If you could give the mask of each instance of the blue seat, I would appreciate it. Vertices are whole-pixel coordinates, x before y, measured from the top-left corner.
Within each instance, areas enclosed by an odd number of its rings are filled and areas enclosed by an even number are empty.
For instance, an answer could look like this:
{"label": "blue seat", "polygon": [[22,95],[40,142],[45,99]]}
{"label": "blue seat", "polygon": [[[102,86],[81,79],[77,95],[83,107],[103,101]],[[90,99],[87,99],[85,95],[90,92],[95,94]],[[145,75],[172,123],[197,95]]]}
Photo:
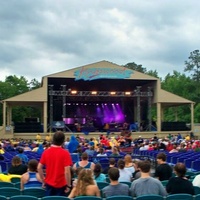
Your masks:
{"label": "blue seat", "polygon": [[106,200],[132,200],[134,199],[130,196],[121,195],[117,195],[115,196],[107,197]]}
{"label": "blue seat", "polygon": [[196,195],[195,196],[194,200],[200,200],[200,194]]}
{"label": "blue seat", "polygon": [[23,196],[24,195],[27,195],[34,196],[38,198],[41,198],[45,196],[45,190],[42,188],[36,187],[32,187],[34,188],[27,188],[22,191]]}
{"label": "blue seat", "polygon": [[25,195],[19,195],[11,197],[10,198],[9,200],[38,200],[38,198],[33,196]]}
{"label": "blue seat", "polygon": [[200,194],[200,187],[194,186],[192,187],[194,187],[195,195],[196,195]]}
{"label": "blue seat", "polygon": [[14,185],[14,184],[10,182],[0,182],[0,188],[3,187],[12,187],[13,189]]}
{"label": "blue seat", "polygon": [[183,193],[181,194],[176,194],[168,195],[166,198],[166,200],[193,200],[193,196],[189,194],[185,194]]}
{"label": "blue seat", "polygon": [[97,185],[99,189],[100,190],[109,185],[109,183],[107,182],[97,182]]}
{"label": "blue seat", "polygon": [[20,189],[12,187],[1,187],[0,190],[0,194],[3,196],[10,197],[18,195],[21,195],[21,193]]}
{"label": "blue seat", "polygon": [[5,196],[0,195],[0,200],[7,200],[7,197]]}
{"label": "blue seat", "polygon": [[121,181],[119,182],[125,184],[129,186],[130,189],[132,182],[125,181]]}
{"label": "blue seat", "polygon": [[102,200],[102,198],[101,197],[91,196],[78,196],[80,197],[75,197],[74,200]]}
{"label": "blue seat", "polygon": [[72,199],[62,196],[48,196],[41,198],[41,200],[70,200]]}
{"label": "blue seat", "polygon": [[150,194],[146,195],[144,195],[136,197],[136,200],[164,200],[164,197],[160,195]]}

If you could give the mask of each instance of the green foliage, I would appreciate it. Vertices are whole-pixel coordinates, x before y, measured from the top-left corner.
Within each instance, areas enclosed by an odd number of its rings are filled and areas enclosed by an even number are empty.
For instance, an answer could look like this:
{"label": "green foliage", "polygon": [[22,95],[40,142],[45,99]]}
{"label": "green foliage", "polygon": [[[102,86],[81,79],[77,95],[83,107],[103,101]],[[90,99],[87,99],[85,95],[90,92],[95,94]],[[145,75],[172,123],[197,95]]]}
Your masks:
{"label": "green foliage", "polygon": [[[34,79],[29,82],[28,81],[25,77],[21,76],[22,77],[18,77],[15,75],[11,75],[7,77],[6,77],[5,81],[0,81],[0,101],[5,99],[10,98],[15,96],[29,91],[40,87],[40,83],[35,79]],[[14,107],[12,113],[13,117],[13,121],[23,121],[25,117],[30,116],[41,116],[40,110],[36,108],[28,107],[16,106],[18,107]],[[3,108],[2,104],[0,104],[0,124],[2,124],[2,120]]]}
{"label": "green foliage", "polygon": [[186,66],[184,70],[186,73],[187,71],[192,73],[192,76],[193,80],[198,82],[199,84],[200,78],[200,54],[199,50],[194,50],[194,51],[190,53],[190,55],[187,62],[186,60],[185,63]]}

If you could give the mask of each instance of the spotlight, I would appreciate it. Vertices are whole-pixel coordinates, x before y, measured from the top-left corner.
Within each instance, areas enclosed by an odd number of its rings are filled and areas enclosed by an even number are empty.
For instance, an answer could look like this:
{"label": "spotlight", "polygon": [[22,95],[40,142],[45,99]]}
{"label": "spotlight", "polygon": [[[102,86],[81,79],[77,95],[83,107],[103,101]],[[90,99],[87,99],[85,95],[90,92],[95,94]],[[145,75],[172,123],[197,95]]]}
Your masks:
{"label": "spotlight", "polygon": [[131,95],[131,92],[125,92],[125,95]]}
{"label": "spotlight", "polygon": [[86,102],[84,105],[87,106]]}
{"label": "spotlight", "polygon": [[111,95],[115,95],[117,93],[113,91],[114,92],[110,92]]}
{"label": "spotlight", "polygon": [[77,94],[77,91],[76,90],[72,90],[71,93],[72,94]]}
{"label": "spotlight", "polygon": [[97,91],[92,91],[91,93],[92,95],[96,95],[97,93]]}
{"label": "spotlight", "polygon": [[76,105],[79,105],[77,102]]}
{"label": "spotlight", "polygon": [[100,104],[97,103],[96,105],[98,106]]}

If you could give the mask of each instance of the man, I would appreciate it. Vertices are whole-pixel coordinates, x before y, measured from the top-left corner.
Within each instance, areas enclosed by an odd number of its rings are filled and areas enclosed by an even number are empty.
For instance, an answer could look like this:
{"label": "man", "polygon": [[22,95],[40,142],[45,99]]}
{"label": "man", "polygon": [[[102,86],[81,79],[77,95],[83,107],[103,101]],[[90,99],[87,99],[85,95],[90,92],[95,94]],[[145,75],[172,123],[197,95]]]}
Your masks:
{"label": "man", "polygon": [[[59,131],[53,134],[53,144],[51,147],[44,151],[40,160],[38,167],[38,171],[41,177],[45,184],[46,188],[46,196],[66,196],[65,192],[68,192],[70,187],[71,187],[71,174],[70,167],[72,163],[71,157],[68,151],[62,148],[62,144],[63,145],[65,140],[65,136],[63,132]],[[46,177],[44,178],[43,170],[43,166],[47,167],[46,168]]]}
{"label": "man", "polygon": [[116,167],[111,167],[113,168],[110,168],[108,172],[108,176],[110,180],[110,185],[105,187],[102,189],[103,195],[106,198],[111,196],[120,195],[124,195],[128,196],[129,194],[129,186],[125,184],[121,183],[118,182],[119,176],[120,176],[119,171]]}
{"label": "man", "polygon": [[130,190],[131,196],[136,197],[143,195],[154,194],[158,195],[165,196],[167,195],[166,191],[164,187],[160,181],[150,176],[150,173],[151,165],[149,161],[145,160],[146,161],[140,161],[138,164],[138,168],[140,169],[141,173],[141,177],[138,179],[132,182],[132,184]]}
{"label": "man", "polygon": [[170,177],[172,177],[172,169],[166,162],[166,154],[162,152],[158,154],[157,157],[157,162],[158,166],[155,171],[155,177],[156,177],[161,181],[165,180],[169,180]]}

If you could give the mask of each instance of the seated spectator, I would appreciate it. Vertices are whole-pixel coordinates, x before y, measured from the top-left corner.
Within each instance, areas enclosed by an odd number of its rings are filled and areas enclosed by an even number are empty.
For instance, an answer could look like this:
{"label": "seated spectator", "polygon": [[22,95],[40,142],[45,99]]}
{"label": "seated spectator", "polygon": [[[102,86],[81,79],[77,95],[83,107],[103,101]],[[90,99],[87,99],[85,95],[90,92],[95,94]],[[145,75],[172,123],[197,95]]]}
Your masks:
{"label": "seated spectator", "polygon": [[168,152],[171,153],[178,153],[179,152],[177,148],[177,145],[175,144],[173,144],[173,149]]}
{"label": "seated spectator", "polygon": [[113,147],[112,150],[112,154],[111,152],[110,157],[116,157],[120,156],[120,154],[117,147]]}
{"label": "seated spectator", "polygon": [[177,163],[174,167],[174,172],[176,175],[176,177],[174,177],[170,178],[166,186],[166,189],[169,194],[187,193],[188,194],[194,195],[194,189],[192,184],[185,176],[187,170],[185,164],[183,163]]}
{"label": "seated spectator", "polygon": [[95,183],[93,178],[93,174],[91,169],[82,169],[79,174],[78,177],[77,183],[75,187],[74,186],[68,197],[69,198],[74,198],[80,196],[96,196],[100,197],[100,192],[98,187]]}
{"label": "seated spectator", "polygon": [[104,151],[103,147],[102,149],[101,147],[99,150],[99,154],[98,152],[97,157],[106,157],[107,155]]}
{"label": "seated spectator", "polygon": [[77,162],[73,165],[73,169],[76,170],[77,167],[82,167],[88,169],[89,168],[93,170],[94,168],[94,163],[93,162],[89,162],[88,160],[89,158],[87,153],[85,152],[84,152],[81,157],[82,160]]}
{"label": "seated spectator", "polygon": [[94,150],[94,146],[90,146],[88,150],[87,148],[85,151],[88,155],[88,156],[92,156],[90,157],[94,156],[95,152]]}
{"label": "seated spectator", "polygon": [[96,163],[94,167],[94,172],[93,170],[94,174],[94,180],[97,182],[105,182],[106,181],[106,177],[105,174],[102,173],[102,168],[100,164],[98,163]]}
{"label": "seated spectator", "polygon": [[27,165],[24,164],[23,165],[21,160],[18,156],[14,156],[12,159],[11,165],[12,164],[8,171],[9,174],[14,174],[21,175],[27,172]]}
{"label": "seated spectator", "polygon": [[119,182],[118,180],[120,175],[118,169],[114,167],[113,167],[111,168],[110,168],[108,172],[108,176],[110,180],[110,185],[105,187],[102,189],[103,195],[106,198],[111,196],[120,195],[127,195],[128,197],[129,193],[129,189],[128,185],[120,183]]}
{"label": "seated spectator", "polygon": [[75,176],[72,183],[73,187],[75,187],[77,185],[78,177],[79,174],[82,169],[85,169],[82,167],[77,167],[79,168],[76,168],[74,176],[75,174]]}
{"label": "seated spectator", "polygon": [[25,143],[24,150],[25,151],[32,151],[32,150],[27,143],[26,145]]}
{"label": "seated spectator", "polygon": [[138,168],[140,169],[141,173],[141,177],[138,179],[132,182],[132,184],[130,190],[131,194],[133,197],[137,197],[143,195],[154,194],[164,196],[168,195],[167,194],[164,187],[160,181],[150,176],[151,165],[149,161],[145,160],[146,161],[140,161],[138,164]]}
{"label": "seated spectator", "polygon": [[135,180],[141,177],[141,173],[139,168],[138,167],[138,163],[141,161],[137,159],[135,159],[134,161],[133,159],[133,164],[135,169],[135,173],[134,171],[132,179]]}
{"label": "seated spectator", "polygon": [[126,182],[130,182],[132,179],[132,174],[129,170],[125,169],[125,161],[123,159],[119,159],[117,164],[118,166],[119,171],[120,173],[119,182],[125,181]]}
{"label": "seated spectator", "polygon": [[17,157],[21,158],[22,162],[27,163],[28,163],[28,158],[24,153],[24,152],[23,148],[19,148],[18,151],[19,153],[15,156],[19,156]]}
{"label": "seated spectator", "polygon": [[127,154],[124,158],[125,164],[125,169],[126,169],[132,173],[132,175],[135,171],[134,165],[133,164],[131,155]]}
{"label": "seated spectator", "polygon": [[21,176],[21,188],[22,190],[27,188],[38,187],[42,187],[42,184],[43,182],[37,171],[38,161],[35,159],[31,159],[28,163],[28,172],[27,172]]}
{"label": "seated spectator", "polygon": [[103,172],[105,174],[107,174],[110,168],[115,167],[116,163],[115,158],[110,158],[109,161],[109,166],[104,169]]}
{"label": "seated spectator", "polygon": [[166,162],[166,154],[162,152],[157,155],[157,160],[158,166],[155,171],[155,177],[156,177],[161,181],[165,180],[169,180],[170,177],[172,177],[172,169]]}

